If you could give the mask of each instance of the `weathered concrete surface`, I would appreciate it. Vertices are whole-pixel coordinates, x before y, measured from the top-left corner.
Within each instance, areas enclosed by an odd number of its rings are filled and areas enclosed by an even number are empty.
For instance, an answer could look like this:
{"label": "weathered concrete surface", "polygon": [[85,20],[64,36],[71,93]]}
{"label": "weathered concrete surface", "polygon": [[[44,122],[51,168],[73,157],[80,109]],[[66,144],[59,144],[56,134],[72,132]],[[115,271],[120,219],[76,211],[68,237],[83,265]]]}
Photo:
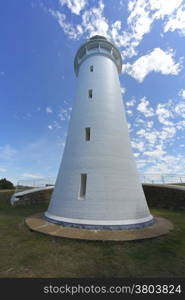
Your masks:
{"label": "weathered concrete surface", "polygon": [[169,233],[173,228],[173,224],[165,218],[156,217],[156,222],[151,226],[142,229],[128,230],[113,230],[115,231],[107,230],[93,230],[81,229],[66,227],[48,222],[43,218],[43,214],[41,213],[25,218],[25,222],[30,229],[37,232],[50,235],[51,236],[68,238],[90,240],[101,240],[105,241],[107,240],[118,241],[122,241],[137,240],[157,237]]}

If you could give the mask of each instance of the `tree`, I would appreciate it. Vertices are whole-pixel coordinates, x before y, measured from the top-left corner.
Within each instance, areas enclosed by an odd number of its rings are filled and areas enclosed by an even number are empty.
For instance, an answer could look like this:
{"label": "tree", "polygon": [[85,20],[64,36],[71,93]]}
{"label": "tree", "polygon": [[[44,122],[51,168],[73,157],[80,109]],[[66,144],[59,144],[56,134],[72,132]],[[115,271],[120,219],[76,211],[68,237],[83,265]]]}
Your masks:
{"label": "tree", "polygon": [[3,178],[1,179],[0,180],[0,189],[14,189],[14,186],[12,182],[7,180],[5,179],[7,178]]}

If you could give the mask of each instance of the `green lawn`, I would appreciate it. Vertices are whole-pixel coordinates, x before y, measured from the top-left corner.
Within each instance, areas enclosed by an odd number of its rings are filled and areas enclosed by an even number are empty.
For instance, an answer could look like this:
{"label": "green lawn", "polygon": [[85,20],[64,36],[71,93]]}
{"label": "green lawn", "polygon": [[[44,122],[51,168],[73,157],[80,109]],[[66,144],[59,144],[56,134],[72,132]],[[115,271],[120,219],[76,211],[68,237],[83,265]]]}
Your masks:
{"label": "green lawn", "polygon": [[148,240],[127,242],[104,242],[84,241],[52,237],[30,231],[24,224],[24,218],[32,214],[45,210],[47,206],[44,204],[37,206],[22,206],[12,207],[8,201],[12,192],[8,191],[6,192],[0,191],[0,277],[97,277],[101,278],[120,277],[185,277],[185,212],[156,209],[151,210],[154,215],[165,217],[172,221],[176,228],[168,235],[158,238]]}

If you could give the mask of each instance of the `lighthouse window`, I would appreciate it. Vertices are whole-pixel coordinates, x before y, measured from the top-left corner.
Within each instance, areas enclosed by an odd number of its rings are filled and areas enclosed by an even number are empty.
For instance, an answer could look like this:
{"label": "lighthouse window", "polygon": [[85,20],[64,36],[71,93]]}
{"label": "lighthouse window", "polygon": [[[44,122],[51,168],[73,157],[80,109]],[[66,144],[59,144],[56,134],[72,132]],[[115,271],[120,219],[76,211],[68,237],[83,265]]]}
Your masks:
{"label": "lighthouse window", "polygon": [[90,72],[93,72],[93,65],[91,65],[90,68]]}
{"label": "lighthouse window", "polygon": [[79,198],[77,199],[83,200],[85,199],[86,193],[86,186],[87,178],[87,174],[81,174],[81,180],[80,185]]}
{"label": "lighthouse window", "polygon": [[85,133],[86,141],[90,141],[90,128],[88,127],[89,128],[85,128]]}
{"label": "lighthouse window", "polygon": [[89,89],[88,94],[90,99],[91,97],[92,99],[92,89]]}

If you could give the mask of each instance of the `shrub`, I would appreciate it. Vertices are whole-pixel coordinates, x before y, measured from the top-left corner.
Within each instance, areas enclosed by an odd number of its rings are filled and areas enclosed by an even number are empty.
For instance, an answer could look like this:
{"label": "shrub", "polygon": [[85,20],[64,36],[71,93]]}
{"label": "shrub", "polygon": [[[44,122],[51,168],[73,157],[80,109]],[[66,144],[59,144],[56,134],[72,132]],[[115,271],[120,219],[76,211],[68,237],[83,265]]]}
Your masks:
{"label": "shrub", "polygon": [[0,189],[14,189],[14,186],[12,182],[7,180],[6,178],[2,178],[1,180],[0,178]]}

